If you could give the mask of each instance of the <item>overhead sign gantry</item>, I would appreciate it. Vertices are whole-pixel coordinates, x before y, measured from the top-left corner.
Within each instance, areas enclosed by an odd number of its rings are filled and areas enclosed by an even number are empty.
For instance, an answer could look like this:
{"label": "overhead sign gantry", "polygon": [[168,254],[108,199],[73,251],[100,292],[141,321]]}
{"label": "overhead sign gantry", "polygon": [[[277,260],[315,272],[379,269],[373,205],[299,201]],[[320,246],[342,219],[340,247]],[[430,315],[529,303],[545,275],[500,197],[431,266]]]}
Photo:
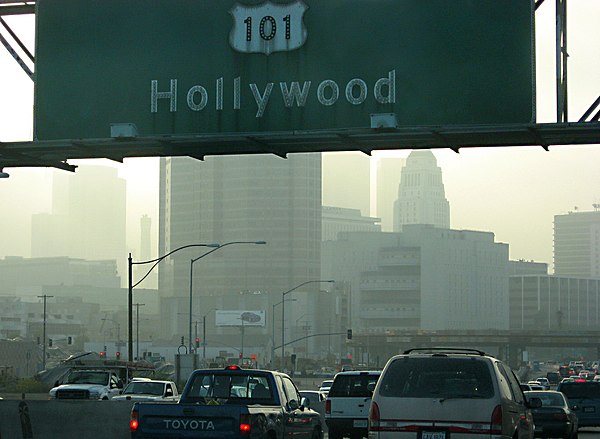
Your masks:
{"label": "overhead sign gantry", "polygon": [[35,114],[33,142],[0,143],[0,166],[55,166],[69,169],[66,159],[105,157],[121,161],[124,157],[186,155],[199,158],[216,154],[273,153],[282,156],[294,152],[357,150],[368,152],[377,149],[533,145],[594,143],[600,140],[598,123],[535,124],[535,94],[534,1],[454,0],[376,0],[205,0],[201,1],[155,0],[150,3],[140,0],[36,0]]}

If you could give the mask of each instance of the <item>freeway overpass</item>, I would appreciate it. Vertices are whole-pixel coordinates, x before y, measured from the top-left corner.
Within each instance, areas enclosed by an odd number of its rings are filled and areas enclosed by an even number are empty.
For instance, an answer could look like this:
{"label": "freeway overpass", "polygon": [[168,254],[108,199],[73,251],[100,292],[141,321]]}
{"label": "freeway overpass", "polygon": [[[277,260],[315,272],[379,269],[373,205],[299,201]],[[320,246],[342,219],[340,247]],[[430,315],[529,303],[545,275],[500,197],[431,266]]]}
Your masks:
{"label": "freeway overpass", "polygon": [[384,334],[363,334],[355,332],[352,340],[347,341],[348,347],[353,349],[357,356],[364,352],[386,358],[410,348],[419,347],[460,347],[482,349],[496,348],[500,358],[508,361],[511,366],[517,366],[522,358],[522,353],[533,347],[556,348],[575,348],[596,349],[596,358],[600,358],[600,331],[536,331],[506,330],[430,331],[391,331]]}

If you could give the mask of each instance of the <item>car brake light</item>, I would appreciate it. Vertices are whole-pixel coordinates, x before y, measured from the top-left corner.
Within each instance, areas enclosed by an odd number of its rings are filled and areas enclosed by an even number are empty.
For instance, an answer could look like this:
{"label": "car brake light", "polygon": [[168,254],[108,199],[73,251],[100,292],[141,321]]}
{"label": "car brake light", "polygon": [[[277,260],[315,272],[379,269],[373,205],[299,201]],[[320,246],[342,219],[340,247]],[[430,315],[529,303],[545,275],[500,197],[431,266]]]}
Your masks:
{"label": "car brake light", "polygon": [[490,429],[492,435],[500,435],[502,432],[503,415],[502,414],[502,405],[497,405],[494,409],[491,416]]}
{"label": "car brake light", "polygon": [[236,365],[229,365],[225,367],[225,370],[240,370],[240,367]]}
{"label": "car brake light", "polygon": [[325,413],[327,414],[331,414],[331,400],[327,399],[325,403]]}
{"label": "car brake light", "polygon": [[371,404],[369,412],[369,428],[371,428],[375,429],[379,428],[380,420],[380,412],[378,406],[376,402],[371,402]]}
{"label": "car brake light", "polygon": [[138,414],[137,410],[132,410],[131,415],[130,424],[129,424],[131,433],[132,432],[136,432],[139,426],[138,418]]}
{"label": "car brake light", "polygon": [[241,414],[240,417],[240,423],[239,430],[240,428],[240,433],[245,434],[249,434],[251,430],[251,419],[250,414]]}

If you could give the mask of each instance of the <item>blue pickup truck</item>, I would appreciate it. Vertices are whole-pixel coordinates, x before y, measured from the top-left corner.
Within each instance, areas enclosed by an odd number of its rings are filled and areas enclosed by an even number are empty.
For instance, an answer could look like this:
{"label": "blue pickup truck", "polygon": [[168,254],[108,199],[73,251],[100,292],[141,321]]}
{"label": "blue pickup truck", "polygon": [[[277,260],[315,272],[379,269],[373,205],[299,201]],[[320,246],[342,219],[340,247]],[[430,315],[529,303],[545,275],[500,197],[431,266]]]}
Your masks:
{"label": "blue pickup truck", "polygon": [[288,375],[274,371],[247,369],[243,369],[237,366],[229,366],[223,369],[203,369],[194,371],[188,380],[178,403],[152,403],[140,402],[133,405],[131,414],[130,429],[132,439],[176,438],[221,439],[236,438],[259,439],[280,439],[287,437],[314,439],[323,439],[323,426],[319,413],[311,409],[309,400],[301,397],[297,388]]}

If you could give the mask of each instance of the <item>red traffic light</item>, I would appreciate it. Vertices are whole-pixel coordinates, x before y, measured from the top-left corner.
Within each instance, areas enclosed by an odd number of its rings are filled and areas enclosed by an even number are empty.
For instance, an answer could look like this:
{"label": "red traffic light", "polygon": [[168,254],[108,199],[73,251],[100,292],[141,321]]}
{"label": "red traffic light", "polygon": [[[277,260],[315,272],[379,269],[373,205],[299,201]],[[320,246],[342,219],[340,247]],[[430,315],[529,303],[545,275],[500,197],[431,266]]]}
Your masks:
{"label": "red traffic light", "polygon": [[105,357],[106,353],[103,351],[101,351],[100,354],[101,357]]}
{"label": "red traffic light", "polygon": [[119,359],[120,359],[120,354],[121,356],[120,352],[117,351],[116,354],[116,358]]}

